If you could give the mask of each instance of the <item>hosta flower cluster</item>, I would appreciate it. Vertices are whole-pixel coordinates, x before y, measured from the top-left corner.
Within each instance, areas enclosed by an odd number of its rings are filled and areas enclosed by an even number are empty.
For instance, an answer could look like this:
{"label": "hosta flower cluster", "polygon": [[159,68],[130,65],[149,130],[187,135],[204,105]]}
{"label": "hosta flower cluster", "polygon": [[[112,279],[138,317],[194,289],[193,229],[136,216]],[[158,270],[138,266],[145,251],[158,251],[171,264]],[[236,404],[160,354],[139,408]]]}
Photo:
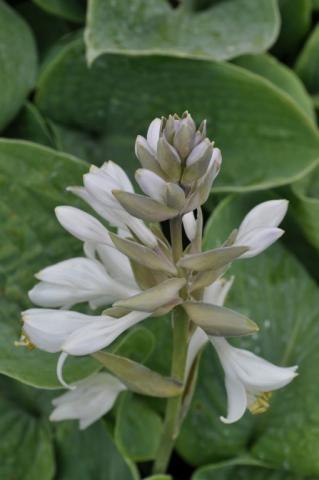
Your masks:
{"label": "hosta flower cluster", "polygon": [[[197,128],[191,116],[187,112],[180,118],[176,115],[153,120],[145,137],[137,136],[135,151],[142,167],[136,171],[136,180],[143,194],[135,193],[131,182],[121,167],[110,161],[99,167],[93,166],[83,179],[83,186],[69,187],[70,192],[79,197],[96,212],[98,218],[75,207],[61,206],[56,208],[57,219],[64,228],[83,243],[84,256],[65,260],[45,268],[35,276],[40,281],[29,293],[31,301],[39,307],[23,312],[23,339],[46,352],[61,352],[56,371],[61,383],[71,390],[55,400],[51,420],[79,419],[81,428],[85,428],[111,408],[120,392],[128,388],[145,394],[181,398],[181,412],[184,392],[199,354],[207,341],[215,348],[225,373],[225,384],[228,400],[228,409],[222,421],[229,423],[239,420],[248,407],[254,414],[266,410],[271,392],[289,383],[296,374],[296,367],[286,368],[276,366],[248,351],[233,347],[227,338],[255,333],[259,329],[252,320],[223,306],[226,295],[234,279],[223,277],[233,261],[243,261],[260,253],[278,239],[284,232],[278,227],[287,211],[287,200],[274,200],[260,204],[249,212],[235,231],[217,248],[202,253],[202,238],[203,220],[201,207],[207,200],[222,163],[221,151],[207,138],[205,121]],[[171,378],[163,377],[127,359],[102,351],[127,330],[150,317],[158,317],[173,311],[173,329],[186,324],[186,335],[176,340],[174,348],[185,348],[184,360]],[[68,355],[79,356],[93,354],[110,373],[102,371],[74,385],[67,385],[63,378],[63,364]],[[73,306],[88,303],[93,314],[79,313]],[[162,221],[170,224],[170,235],[163,234]]]}

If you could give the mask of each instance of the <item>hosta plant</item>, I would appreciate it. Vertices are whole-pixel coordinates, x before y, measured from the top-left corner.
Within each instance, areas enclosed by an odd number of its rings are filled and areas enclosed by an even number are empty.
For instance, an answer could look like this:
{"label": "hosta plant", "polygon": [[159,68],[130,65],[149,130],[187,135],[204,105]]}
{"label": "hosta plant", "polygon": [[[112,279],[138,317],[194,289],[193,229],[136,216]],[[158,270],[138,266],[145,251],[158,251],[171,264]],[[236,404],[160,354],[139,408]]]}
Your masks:
{"label": "hosta plant", "polygon": [[[57,377],[67,391],[53,400],[52,421],[78,419],[80,429],[84,429],[111,410],[121,393],[128,390],[142,395],[167,399],[163,427],[153,467],[154,474],[165,473],[177,438],[190,405],[195,387],[200,355],[206,343],[215,350],[223,370],[227,398],[219,421],[230,424],[240,420],[247,408],[253,415],[263,413],[270,407],[272,392],[290,383],[297,374],[297,366],[285,367],[275,365],[248,350],[232,345],[233,337],[249,336],[258,333],[259,325],[245,315],[223,306],[227,294],[236,279],[227,272],[233,262],[243,262],[260,254],[284,234],[279,226],[287,212],[288,202],[282,198],[258,203],[244,218],[237,218],[238,226],[215,248],[202,251],[203,227],[202,207],[208,199],[214,182],[222,167],[222,153],[207,136],[205,120],[197,126],[190,114],[186,112],[180,117],[176,114],[154,119],[149,126],[146,138],[138,135],[134,151],[141,165],[134,175],[141,193],[137,193],[125,171],[111,160],[99,167],[92,165],[83,178],[83,186],[69,186],[68,190],[81,199],[96,215],[73,206],[56,206],[55,213],[60,224],[83,244],[83,255],[44,267],[36,275],[38,282],[28,294],[35,307],[22,312],[22,335],[17,345],[60,354],[57,364]],[[134,360],[113,352],[108,348],[126,331],[152,317],[161,323],[165,314],[171,317],[172,354],[170,374],[166,376]],[[92,355],[100,364],[102,369],[77,382],[68,384],[62,371],[69,357]]]}

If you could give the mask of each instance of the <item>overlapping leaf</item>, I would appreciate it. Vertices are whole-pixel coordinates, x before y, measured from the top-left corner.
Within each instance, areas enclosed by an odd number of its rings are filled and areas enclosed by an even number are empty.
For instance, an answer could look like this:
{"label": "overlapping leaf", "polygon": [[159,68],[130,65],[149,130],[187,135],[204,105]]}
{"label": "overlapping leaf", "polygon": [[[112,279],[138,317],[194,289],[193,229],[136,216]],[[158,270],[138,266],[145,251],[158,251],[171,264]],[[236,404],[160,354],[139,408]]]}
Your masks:
{"label": "overlapping leaf", "polygon": [[131,0],[129,4],[112,0],[90,0],[87,19],[86,39],[87,49],[87,56],[90,63],[103,53],[121,53],[133,55],[166,55],[179,57],[200,58],[220,60],[229,59],[244,53],[259,53],[270,47],[275,40],[279,29],[279,18],[276,0],[261,0],[257,3],[253,0],[232,0],[214,5],[202,12],[195,12],[188,8],[187,4],[182,4],[174,10],[167,0]]}
{"label": "overlapping leaf", "polygon": [[319,137],[312,123],[287,95],[283,95],[267,81],[239,67],[220,63],[156,57],[129,57],[122,55],[104,55],[98,58],[90,69],[86,67],[82,42],[75,40],[61,50],[43,71],[38,87],[36,101],[41,111],[55,121],[80,129],[91,131],[104,138],[105,158],[111,158],[122,163],[126,170],[132,172],[137,164],[133,154],[134,136],[145,131],[150,119],[174,111],[181,112],[188,108],[198,121],[206,117],[209,125],[209,132],[223,152],[224,161],[223,174],[219,176],[215,187],[224,190],[250,190],[288,183],[306,173],[318,161]]}
{"label": "overlapping leaf", "polygon": [[0,75],[0,130],[11,121],[23,103],[35,83],[37,70],[37,57],[35,44],[32,32],[22,18],[3,1],[0,1],[0,62],[1,66]]}

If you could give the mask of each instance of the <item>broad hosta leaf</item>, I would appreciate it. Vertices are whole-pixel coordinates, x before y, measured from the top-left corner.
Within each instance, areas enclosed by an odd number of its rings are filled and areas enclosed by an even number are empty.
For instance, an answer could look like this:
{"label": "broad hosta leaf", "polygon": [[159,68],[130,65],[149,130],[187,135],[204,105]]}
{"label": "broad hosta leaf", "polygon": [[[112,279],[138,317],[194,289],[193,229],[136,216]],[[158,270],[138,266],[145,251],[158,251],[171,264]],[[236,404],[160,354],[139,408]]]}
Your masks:
{"label": "broad hosta leaf", "polygon": [[158,448],[162,427],[162,421],[159,415],[153,410],[139,397],[130,393],[125,393],[122,397],[118,408],[116,414],[115,441],[120,451],[127,457],[138,462],[150,460],[154,459]]}
{"label": "broad hosta leaf", "polygon": [[268,54],[264,54],[260,55],[246,55],[238,58],[233,61],[235,64],[243,67],[254,73],[260,75],[271,82],[272,84],[280,89],[292,98],[301,109],[313,120],[315,120],[314,110],[312,102],[310,97],[307,93],[304,86],[297,76],[295,75],[293,71]]}
{"label": "broad hosta leaf", "polygon": [[89,0],[86,34],[87,56],[90,63],[100,55],[104,53],[121,53],[135,55],[165,55],[181,57],[214,59],[221,60],[232,58],[244,53],[258,53],[264,51],[272,45],[276,38],[279,30],[279,17],[275,0],[240,0],[231,0],[211,7],[202,12],[196,12],[192,11],[182,4],[174,10],[167,0],[131,0],[129,6],[125,3],[114,0]]}
{"label": "broad hosta leaf", "polygon": [[[220,366],[216,366],[216,356],[207,351],[203,358],[199,384],[190,413],[187,419],[179,441],[179,451],[189,462],[202,464],[236,454],[235,443],[237,439],[237,454],[240,446],[242,450],[249,449],[253,456],[266,464],[292,471],[304,475],[318,475],[319,471],[317,434],[319,422],[319,411],[318,407],[319,385],[313,380],[319,359],[318,346],[319,324],[318,320],[319,302],[318,288],[300,264],[279,244],[253,259],[238,261],[232,268],[235,280],[227,305],[255,320],[261,329],[258,335],[240,340],[239,344],[277,364],[290,365],[299,364],[299,376],[288,386],[274,395],[269,412],[258,418],[247,413],[244,419],[233,425],[225,426],[219,423],[218,416],[225,413],[226,404],[222,381],[215,373],[220,370]],[[235,197],[227,199],[219,205],[208,224],[205,239],[205,248],[211,248],[226,238],[229,233],[239,222],[256,201],[253,196],[239,198]],[[254,426],[254,436],[251,437],[251,426]]]}
{"label": "broad hosta leaf", "polygon": [[[82,42],[75,40],[60,51],[55,58],[44,70],[38,86],[36,101],[41,111],[53,120],[77,128],[107,135],[105,158],[113,158],[131,172],[136,168],[137,162],[133,155],[134,138],[139,133],[144,133],[151,119],[171,111],[183,112],[187,107],[198,121],[207,116],[210,132],[223,152],[224,163],[216,184],[222,190],[237,190],[258,189],[288,183],[304,174],[313,166],[318,157],[319,143],[318,134],[311,122],[290,99],[267,81],[239,67],[227,64],[157,57],[127,57],[123,55],[105,55],[99,58],[90,69],[86,68]],[[183,89],[180,88],[182,78]]]}
{"label": "broad hosta leaf", "polygon": [[1,45],[0,58],[1,69],[0,74],[0,89],[1,93],[0,102],[0,130],[10,122],[22,105],[26,97],[34,85],[36,77],[37,65],[37,58],[34,40],[30,29],[21,17],[13,10],[1,0],[0,3],[0,43]]}
{"label": "broad hosta leaf", "polygon": [[45,11],[49,13],[73,22],[83,22],[85,18],[85,0],[34,0],[32,1]]}
{"label": "broad hosta leaf", "polygon": [[34,142],[44,145],[53,147],[55,142],[48,126],[44,119],[34,104],[27,102],[19,114],[4,133],[5,137],[13,138],[17,138]]}
{"label": "broad hosta leaf", "polygon": [[[191,480],[232,480],[235,478],[238,480],[306,480],[305,477],[284,471],[274,470],[268,468],[241,466],[229,466],[209,465],[201,468],[193,474]],[[307,480],[315,480],[315,478],[307,477]]]}
{"label": "broad hosta leaf", "polygon": [[36,43],[40,61],[45,58],[46,55],[49,50],[60,38],[68,33],[71,29],[69,24],[61,18],[54,17],[39,7],[31,1],[24,1],[17,4],[16,8],[20,15],[26,20],[33,32]]}
{"label": "broad hosta leaf", "polygon": [[138,476],[133,466],[126,462],[121,455],[114,444],[112,438],[102,421],[97,422],[84,431],[79,432],[78,427],[75,423],[68,421],[58,426],[56,431],[57,459],[59,476],[59,480],[138,480]]}
{"label": "broad hosta leaf", "polygon": [[[86,164],[72,157],[41,146],[21,141],[0,140],[0,183],[1,195],[0,216],[1,220],[0,245],[0,280],[2,295],[0,302],[0,372],[33,385],[50,388],[59,387],[55,372],[57,356],[36,350],[30,351],[22,347],[16,348],[13,342],[19,338],[21,326],[20,321],[20,311],[32,306],[27,298],[27,292],[35,282],[34,275],[39,269],[57,261],[81,254],[81,244],[60,228],[53,212],[55,205],[72,203],[72,196],[64,192],[67,185],[80,183],[82,174],[88,169]],[[66,362],[66,377],[74,381],[98,369],[99,365],[91,358],[71,358]]]}
{"label": "broad hosta leaf", "polygon": [[55,468],[55,462],[51,434],[47,418],[42,416],[41,408],[39,408],[39,401],[44,393],[0,376],[0,382],[1,393],[0,398],[0,478],[6,480],[37,480],[40,478],[44,480],[49,480],[53,479]]}
{"label": "broad hosta leaf", "polygon": [[294,198],[292,200],[292,211],[296,221],[302,229],[309,242],[317,248],[319,249],[319,168],[316,168],[314,172],[298,182],[292,185],[292,190],[294,194]]}
{"label": "broad hosta leaf", "polygon": [[300,77],[305,84],[310,93],[314,94],[314,95],[319,93],[319,26],[317,26],[313,31],[311,35],[307,41],[297,60],[296,67],[296,72]]}
{"label": "broad hosta leaf", "polygon": [[276,55],[292,57],[296,52],[311,25],[311,2],[308,0],[279,0],[278,6],[279,5],[281,20],[281,27],[278,39],[273,49]]}

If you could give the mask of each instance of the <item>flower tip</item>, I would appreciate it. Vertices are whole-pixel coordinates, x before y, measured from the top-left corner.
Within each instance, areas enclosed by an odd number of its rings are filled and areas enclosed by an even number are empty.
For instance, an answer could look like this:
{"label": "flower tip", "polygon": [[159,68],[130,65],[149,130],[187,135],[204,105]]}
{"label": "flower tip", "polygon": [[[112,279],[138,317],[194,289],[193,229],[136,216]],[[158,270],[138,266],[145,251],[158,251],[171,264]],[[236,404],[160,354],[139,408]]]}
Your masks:
{"label": "flower tip", "polygon": [[221,416],[219,417],[221,421],[225,424],[229,424],[234,423],[234,420],[231,420],[225,417]]}

